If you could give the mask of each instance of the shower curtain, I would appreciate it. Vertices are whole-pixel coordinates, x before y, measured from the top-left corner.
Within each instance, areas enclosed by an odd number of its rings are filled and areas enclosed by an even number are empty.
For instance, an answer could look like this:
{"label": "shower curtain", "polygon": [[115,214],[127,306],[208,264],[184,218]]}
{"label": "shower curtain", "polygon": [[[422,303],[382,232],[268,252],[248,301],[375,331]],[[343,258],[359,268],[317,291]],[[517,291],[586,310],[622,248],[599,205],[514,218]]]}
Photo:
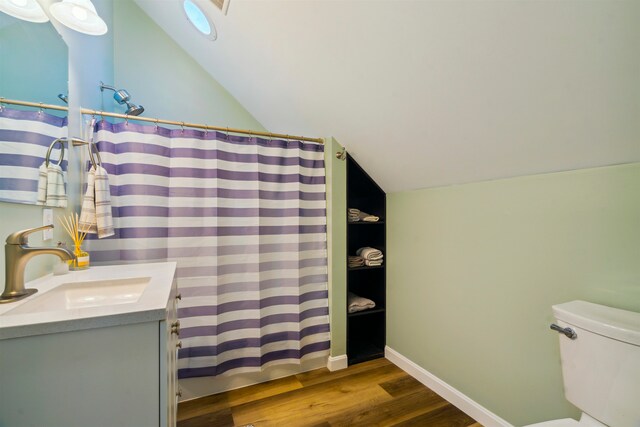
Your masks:
{"label": "shower curtain", "polygon": [[177,280],[182,299],[179,304],[180,336],[184,347],[179,351],[179,378],[206,376],[259,370],[272,364],[293,363],[328,355],[329,343],[326,239],[325,176],[322,145],[318,144],[227,135],[223,133],[99,121],[95,137],[104,165],[109,175],[116,238],[89,241],[92,263],[141,262],[169,260],[177,261]]}
{"label": "shower curtain", "polygon": [[[31,204],[36,204],[38,187],[39,167],[44,162],[48,148],[55,139],[67,136],[67,117],[59,117],[39,111],[26,111],[7,108],[0,104],[0,200]],[[56,149],[51,159],[57,163],[60,155],[60,150]],[[63,171],[67,170],[67,159],[60,164]]]}

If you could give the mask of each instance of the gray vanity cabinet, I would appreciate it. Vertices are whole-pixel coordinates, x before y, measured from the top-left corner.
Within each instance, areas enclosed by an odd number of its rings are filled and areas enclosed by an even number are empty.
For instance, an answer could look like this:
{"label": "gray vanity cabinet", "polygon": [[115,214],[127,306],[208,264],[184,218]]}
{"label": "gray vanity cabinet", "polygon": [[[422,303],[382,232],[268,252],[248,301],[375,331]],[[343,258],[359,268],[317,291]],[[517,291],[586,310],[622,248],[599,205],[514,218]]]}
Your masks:
{"label": "gray vanity cabinet", "polygon": [[0,426],[97,427],[131,426],[142,427],[175,426],[177,409],[176,346],[178,339],[175,328],[176,316],[175,280],[164,318],[157,320],[0,340]]}

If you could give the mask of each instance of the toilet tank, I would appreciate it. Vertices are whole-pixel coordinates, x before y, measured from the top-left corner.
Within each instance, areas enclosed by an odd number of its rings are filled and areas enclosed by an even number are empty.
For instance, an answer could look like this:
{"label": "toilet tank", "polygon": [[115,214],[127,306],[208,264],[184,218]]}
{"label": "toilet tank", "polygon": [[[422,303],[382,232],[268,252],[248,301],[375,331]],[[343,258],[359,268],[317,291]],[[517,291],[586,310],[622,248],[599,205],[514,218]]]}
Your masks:
{"label": "toilet tank", "polygon": [[640,427],[640,313],[632,312],[582,301],[573,301],[553,306],[553,312],[558,324],[563,327],[571,327],[577,334],[577,338],[573,340],[560,333],[560,351],[566,399],[592,417],[611,427]]}

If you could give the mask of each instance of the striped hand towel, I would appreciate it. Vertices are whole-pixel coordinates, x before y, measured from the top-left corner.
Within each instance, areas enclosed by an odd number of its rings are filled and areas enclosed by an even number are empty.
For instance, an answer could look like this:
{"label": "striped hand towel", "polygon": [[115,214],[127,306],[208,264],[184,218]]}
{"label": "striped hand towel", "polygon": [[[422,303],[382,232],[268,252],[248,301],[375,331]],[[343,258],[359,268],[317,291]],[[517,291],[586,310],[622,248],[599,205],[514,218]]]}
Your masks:
{"label": "striped hand towel", "polygon": [[103,167],[98,165],[97,168],[92,167],[88,174],[87,186],[87,190],[83,201],[81,214],[79,222],[79,226],[81,230],[86,230],[88,233],[97,234],[99,238],[108,237],[114,235],[114,229],[112,215],[108,175],[106,171]]}
{"label": "striped hand towel", "polygon": [[64,173],[59,165],[50,162],[48,168],[44,162],[39,168],[39,173],[37,199],[37,204],[52,207],[67,207],[67,198],[65,188]]}
{"label": "striped hand towel", "polygon": [[39,168],[39,173],[37,193],[37,205],[45,205],[46,201],[47,189],[47,183],[48,173],[46,164],[42,162],[42,164]]}

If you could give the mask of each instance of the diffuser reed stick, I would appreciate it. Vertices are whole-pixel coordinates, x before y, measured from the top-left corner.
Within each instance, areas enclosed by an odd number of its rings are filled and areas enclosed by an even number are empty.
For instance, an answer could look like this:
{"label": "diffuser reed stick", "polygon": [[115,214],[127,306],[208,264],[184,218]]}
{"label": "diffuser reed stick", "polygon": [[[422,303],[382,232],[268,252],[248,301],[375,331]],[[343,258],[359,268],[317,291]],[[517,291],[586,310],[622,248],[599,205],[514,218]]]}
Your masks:
{"label": "diffuser reed stick", "polygon": [[89,267],[89,254],[82,250],[81,246],[87,234],[88,229],[81,230],[79,224],[79,218],[77,213],[73,213],[67,217],[64,216],[59,218],[59,221],[67,233],[71,238],[74,244],[74,252],[76,259],[70,262],[72,270],[77,270],[85,269]]}
{"label": "diffuser reed stick", "polygon": [[74,246],[79,247],[83,242],[87,234],[87,230],[80,230],[79,226],[79,222],[78,213],[69,215],[68,217],[62,216],[64,217],[59,218],[60,223],[71,238],[74,244]]}

